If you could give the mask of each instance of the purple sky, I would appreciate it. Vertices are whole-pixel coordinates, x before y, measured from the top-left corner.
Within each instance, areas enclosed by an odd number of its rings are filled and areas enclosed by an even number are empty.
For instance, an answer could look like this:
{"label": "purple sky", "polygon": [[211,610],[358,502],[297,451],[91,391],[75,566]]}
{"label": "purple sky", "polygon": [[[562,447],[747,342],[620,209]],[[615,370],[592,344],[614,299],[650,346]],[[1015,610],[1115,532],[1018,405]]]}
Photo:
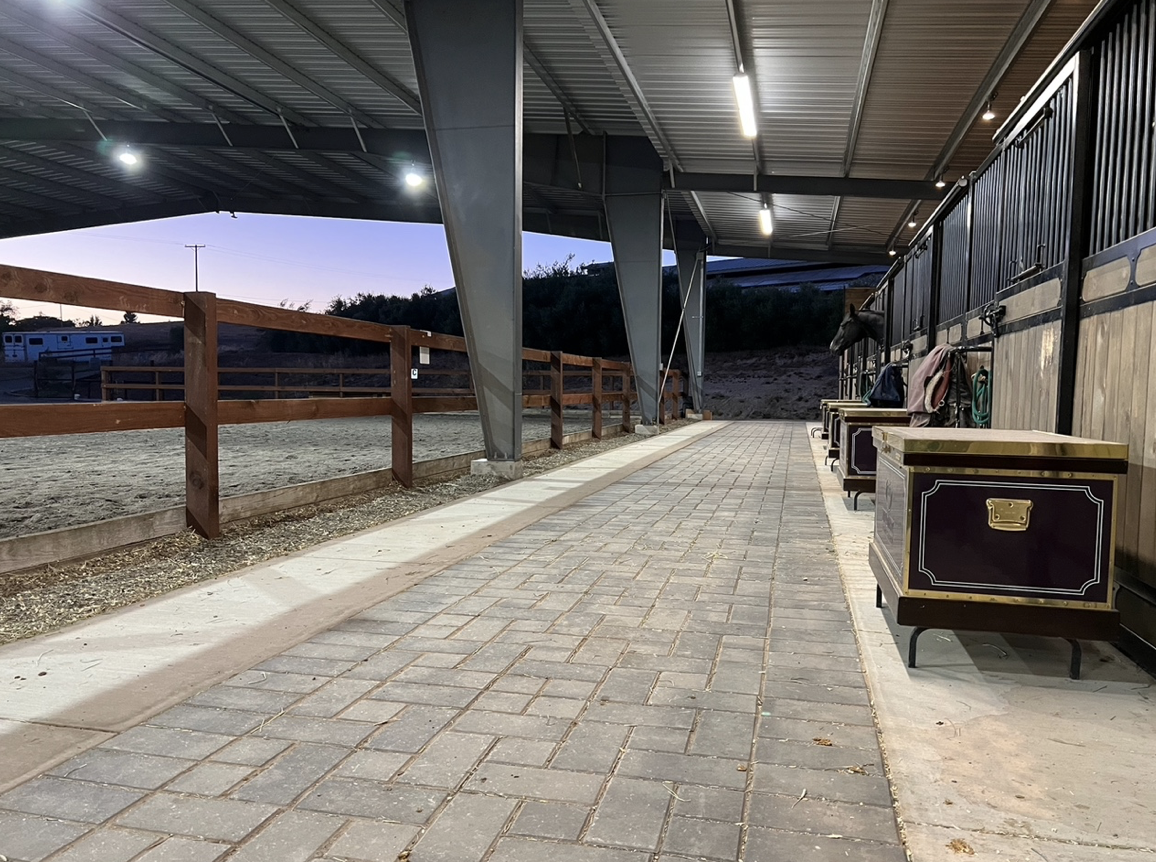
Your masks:
{"label": "purple sky", "polygon": [[[428,284],[439,290],[454,285],[443,228],[435,225],[238,214],[235,220],[226,213],[192,216],[30,237],[0,240],[0,263],[107,279],[179,291],[193,290],[193,252],[185,244],[205,244],[199,253],[200,288],[223,297],[271,305],[287,300],[295,306],[311,300],[312,310],[322,311],[333,297],[369,293],[410,295]],[[605,243],[525,233],[523,244],[523,270],[561,260],[573,253],[576,263],[611,260],[610,244]],[[86,318],[95,312],[106,323],[120,323],[121,313],[63,306],[65,319]],[[18,315],[59,314],[57,306],[16,300]],[[673,263],[673,254],[665,252],[665,263]]]}

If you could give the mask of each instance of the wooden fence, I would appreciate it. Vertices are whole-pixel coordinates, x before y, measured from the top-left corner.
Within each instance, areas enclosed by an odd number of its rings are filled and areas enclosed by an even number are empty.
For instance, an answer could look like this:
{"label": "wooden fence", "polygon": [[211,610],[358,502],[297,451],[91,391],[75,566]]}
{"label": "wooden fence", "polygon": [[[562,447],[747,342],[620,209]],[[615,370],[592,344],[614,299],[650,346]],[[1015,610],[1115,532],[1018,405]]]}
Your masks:
{"label": "wooden fence", "polygon": [[[184,427],[186,460],[185,524],[208,538],[219,536],[221,523],[218,464],[218,430],[221,425],[279,421],[391,416],[391,478],[408,488],[414,484],[413,421],[414,414],[477,410],[477,399],[471,390],[413,386],[413,351],[421,349],[466,353],[465,340],[460,337],[222,299],[211,293],[182,293],[82,277],[0,265],[0,297],[174,317],[184,320],[184,366],[149,370],[158,376],[142,385],[156,396],[154,401],[105,401],[101,403],[0,406],[0,438]],[[346,387],[307,387],[305,394],[319,397],[279,397],[293,392],[302,395],[301,386],[280,386],[280,373],[302,374],[304,369],[222,369],[218,363],[217,328],[222,323],[360,340],[390,346],[388,369],[339,369],[337,374],[389,373],[389,387]],[[603,407],[609,404],[621,404],[621,429],[631,431],[632,371],[629,363],[526,348],[522,361],[548,365],[549,389],[524,392],[523,407],[551,409],[550,447],[561,448],[574,437],[563,434],[563,408],[589,404],[592,420],[588,438],[603,438]],[[273,374],[273,386],[221,385],[222,375],[257,371]],[[676,412],[681,402],[681,379],[672,371],[672,390],[662,395],[662,422],[672,402]],[[566,379],[589,378],[586,391],[566,391]],[[181,385],[161,383],[160,374],[179,370]],[[258,389],[272,398],[229,398]],[[180,388],[181,401],[162,401],[164,392]],[[106,376],[103,387],[106,393],[118,387]],[[333,376],[332,369],[317,370]]]}

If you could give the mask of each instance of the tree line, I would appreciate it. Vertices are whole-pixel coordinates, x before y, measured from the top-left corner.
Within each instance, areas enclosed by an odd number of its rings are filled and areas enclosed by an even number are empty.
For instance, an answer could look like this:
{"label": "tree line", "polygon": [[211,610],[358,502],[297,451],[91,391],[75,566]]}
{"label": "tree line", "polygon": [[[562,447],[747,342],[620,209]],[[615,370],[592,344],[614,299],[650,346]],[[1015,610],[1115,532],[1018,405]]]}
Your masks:
{"label": "tree line", "polygon": [[[526,272],[523,283],[523,346],[594,356],[625,356],[629,353],[614,267],[607,265],[575,266],[572,258]],[[769,288],[743,288],[721,279],[708,282],[704,294],[706,351],[713,352],[768,349],[787,346],[828,344],[843,314],[843,291],[821,291],[811,284],[792,291]],[[324,313],[341,317],[458,335],[464,332],[454,291],[436,292],[429,286],[409,297],[364,294],[332,300]],[[336,338],[278,331],[269,333],[269,348],[277,352],[370,353],[379,351],[379,345]],[[674,340],[682,310],[676,274],[664,272],[662,292],[662,338],[667,352]]]}

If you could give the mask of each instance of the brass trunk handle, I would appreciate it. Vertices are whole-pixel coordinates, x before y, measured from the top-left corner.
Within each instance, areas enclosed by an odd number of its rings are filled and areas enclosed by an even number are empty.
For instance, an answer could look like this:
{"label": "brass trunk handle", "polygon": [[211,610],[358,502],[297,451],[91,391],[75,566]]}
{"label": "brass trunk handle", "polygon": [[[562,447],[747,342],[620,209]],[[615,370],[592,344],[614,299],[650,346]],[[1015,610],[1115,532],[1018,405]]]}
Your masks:
{"label": "brass trunk handle", "polygon": [[1012,532],[1022,532],[1028,529],[1033,500],[990,498],[986,502],[988,513],[988,524],[991,529]]}

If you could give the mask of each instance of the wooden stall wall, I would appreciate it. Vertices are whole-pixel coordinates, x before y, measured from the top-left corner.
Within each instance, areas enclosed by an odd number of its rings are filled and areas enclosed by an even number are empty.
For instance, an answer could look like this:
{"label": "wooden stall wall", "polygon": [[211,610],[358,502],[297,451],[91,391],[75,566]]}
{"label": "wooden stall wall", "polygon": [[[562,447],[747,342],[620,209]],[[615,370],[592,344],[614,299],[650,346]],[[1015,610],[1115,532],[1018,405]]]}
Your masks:
{"label": "wooden stall wall", "polygon": [[1058,316],[1061,297],[1061,285],[1059,279],[1050,279],[1024,289],[1011,289],[1000,293],[1000,301],[1005,311],[1000,323],[1001,333],[994,341],[992,385],[992,428],[1050,431],[1056,430],[1057,402],[1059,397],[1058,354],[1060,343],[1060,324]]}
{"label": "wooden stall wall", "polygon": [[992,427],[1000,429],[1055,431],[1058,380],[1056,356],[1059,342],[1059,323],[1054,322],[1003,335],[995,341],[992,392]]}
{"label": "wooden stall wall", "polygon": [[1119,490],[1120,516],[1117,527],[1117,566],[1140,583],[1136,588],[1120,590],[1120,606],[1124,626],[1156,644],[1156,611],[1145,587],[1156,593],[1156,371],[1152,367],[1152,350],[1156,345],[1156,300],[1084,318],[1081,324],[1073,434],[1126,443],[1129,447],[1129,471]]}

